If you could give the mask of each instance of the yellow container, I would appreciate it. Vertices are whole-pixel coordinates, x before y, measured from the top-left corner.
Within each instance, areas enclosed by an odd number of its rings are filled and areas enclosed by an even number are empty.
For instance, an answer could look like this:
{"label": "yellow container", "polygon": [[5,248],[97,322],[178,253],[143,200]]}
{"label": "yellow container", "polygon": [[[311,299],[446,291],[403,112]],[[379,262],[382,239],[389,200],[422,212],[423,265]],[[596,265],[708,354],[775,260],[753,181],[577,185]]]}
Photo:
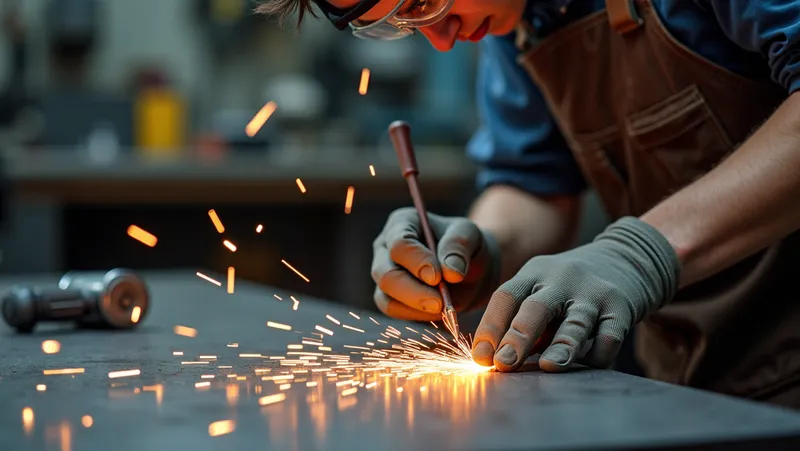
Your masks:
{"label": "yellow container", "polygon": [[138,149],[148,155],[155,156],[175,156],[181,153],[186,144],[186,109],[185,102],[179,94],[166,87],[149,87],[142,90],[136,103],[135,112],[135,142]]}

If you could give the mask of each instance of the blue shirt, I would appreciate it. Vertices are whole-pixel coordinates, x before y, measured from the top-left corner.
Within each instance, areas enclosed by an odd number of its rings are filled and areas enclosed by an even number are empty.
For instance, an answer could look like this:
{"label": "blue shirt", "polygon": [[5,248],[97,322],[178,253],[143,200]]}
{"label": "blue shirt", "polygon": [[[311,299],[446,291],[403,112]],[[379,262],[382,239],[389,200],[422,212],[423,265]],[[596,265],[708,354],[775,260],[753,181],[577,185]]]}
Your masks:
{"label": "blue shirt", "polygon": [[[493,184],[512,185],[531,193],[540,195],[577,194],[585,189],[586,184],[538,89],[521,66],[516,63],[517,52],[513,34],[502,37],[488,36],[482,42],[477,81],[477,102],[482,125],[468,145],[468,155],[481,166],[477,181],[481,190]],[[672,35],[689,48],[709,60],[747,77],[769,77],[789,94],[800,89],[800,0],[652,0],[655,9]],[[541,32],[548,33],[570,22],[605,7],[605,0],[529,0],[525,16]],[[564,15],[557,10],[564,4],[569,4]]]}

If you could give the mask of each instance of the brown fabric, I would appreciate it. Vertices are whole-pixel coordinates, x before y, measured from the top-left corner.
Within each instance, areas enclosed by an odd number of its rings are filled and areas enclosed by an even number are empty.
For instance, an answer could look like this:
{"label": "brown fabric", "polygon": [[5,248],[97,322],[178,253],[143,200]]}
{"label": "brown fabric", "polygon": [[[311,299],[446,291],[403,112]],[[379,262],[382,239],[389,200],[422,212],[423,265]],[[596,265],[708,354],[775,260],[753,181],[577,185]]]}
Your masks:
{"label": "brown fabric", "polygon": [[639,27],[643,23],[636,11],[634,0],[627,0],[625,1],[613,1],[607,3],[607,11],[610,26],[619,33],[627,33],[632,31]]}
{"label": "brown fabric", "polygon": [[[520,61],[542,92],[584,175],[599,194],[608,213],[614,218],[626,215],[641,215],[668,196],[712,169],[772,113],[787,95],[769,80],[752,80],[733,73],[697,55],[670,36],[649,1],[607,0],[607,11],[598,12],[560,30],[539,42],[529,36],[520,36]],[[760,399],[779,399],[781,389],[800,381],[800,304],[794,282],[800,279],[800,234],[796,234],[713,277],[681,291],[676,300],[638,325],[636,350],[647,376],[666,381]],[[618,17],[632,5],[638,14],[637,27]],[[785,402],[800,407],[797,395]],[[524,34],[530,28],[520,27],[517,32]]]}

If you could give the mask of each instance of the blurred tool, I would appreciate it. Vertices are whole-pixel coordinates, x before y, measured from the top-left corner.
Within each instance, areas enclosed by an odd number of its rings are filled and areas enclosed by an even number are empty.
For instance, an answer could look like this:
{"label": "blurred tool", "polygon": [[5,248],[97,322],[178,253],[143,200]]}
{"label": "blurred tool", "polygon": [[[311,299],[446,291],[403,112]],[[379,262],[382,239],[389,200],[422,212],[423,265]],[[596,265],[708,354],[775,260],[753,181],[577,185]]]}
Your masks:
{"label": "blurred tool", "polygon": [[[436,255],[437,251],[436,242],[430,226],[427,213],[417,179],[419,172],[410,135],[410,125],[402,121],[394,121],[389,128],[389,134],[399,161],[402,174],[407,181],[414,204],[417,211],[428,248]],[[438,287],[444,303],[444,309],[443,316],[445,323],[454,337],[459,338],[459,329],[456,312],[452,302],[446,282],[442,278]]]}
{"label": "blurred tool", "polygon": [[137,326],[146,316],[149,306],[149,295],[144,282],[133,271],[122,269],[115,269],[105,273],[69,272],[62,277],[56,289],[40,289],[28,286],[15,286],[4,298],[2,304],[2,314],[7,323],[22,333],[30,333],[38,322],[72,321],[83,327],[105,327],[119,329],[128,329]]}

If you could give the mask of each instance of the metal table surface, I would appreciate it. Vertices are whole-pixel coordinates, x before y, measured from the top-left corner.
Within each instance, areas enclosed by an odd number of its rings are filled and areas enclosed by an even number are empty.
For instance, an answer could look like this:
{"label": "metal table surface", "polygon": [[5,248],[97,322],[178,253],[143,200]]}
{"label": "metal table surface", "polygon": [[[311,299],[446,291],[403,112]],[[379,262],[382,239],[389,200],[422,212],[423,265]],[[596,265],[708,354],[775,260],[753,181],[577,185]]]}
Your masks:
{"label": "metal table surface", "polygon": [[[588,370],[554,376],[535,371],[512,374],[494,373],[428,376],[412,379],[367,375],[379,385],[348,396],[322,373],[309,373],[308,380],[319,384],[309,388],[299,374],[288,389],[281,392],[276,381],[262,381],[255,369],[272,368],[271,375],[281,370],[274,360],[239,357],[240,353],[285,354],[288,343],[297,343],[320,323],[336,332],[324,341],[335,353],[346,354],[345,344],[356,345],[378,338],[388,323],[402,331],[407,324],[366,313],[357,320],[335,304],[294,295],[300,302],[296,312],[287,296],[265,287],[238,281],[233,295],[185,271],[145,274],[152,296],[152,308],[136,332],[77,331],[65,326],[40,325],[32,336],[15,335],[4,325],[0,326],[0,450],[129,450],[348,449],[677,449],[686,446],[708,449],[745,443],[743,449],[800,449],[800,414],[775,408],[612,372]],[[9,277],[0,280],[0,290],[18,282],[55,284],[57,278]],[[210,437],[209,424],[227,420],[236,428],[228,434]],[[43,369],[84,368],[83,374],[44,376]],[[41,344],[44,339],[59,340],[62,349],[56,354],[43,354]],[[140,376],[109,380],[108,372],[140,368]],[[365,334],[340,328],[325,319],[326,313],[363,330]],[[199,331],[194,339],[174,334],[174,325],[190,326]],[[260,407],[258,398],[285,392],[285,401]],[[205,365],[182,365],[207,353],[218,357]],[[292,325],[293,332],[266,328],[267,320]],[[23,408],[33,409],[32,421],[23,422]],[[211,387],[195,388],[195,382],[211,381]],[[81,425],[85,415],[92,417],[91,428]],[[37,384],[46,384],[46,391],[36,391]],[[215,379],[202,379],[200,375],[214,375]]]}

